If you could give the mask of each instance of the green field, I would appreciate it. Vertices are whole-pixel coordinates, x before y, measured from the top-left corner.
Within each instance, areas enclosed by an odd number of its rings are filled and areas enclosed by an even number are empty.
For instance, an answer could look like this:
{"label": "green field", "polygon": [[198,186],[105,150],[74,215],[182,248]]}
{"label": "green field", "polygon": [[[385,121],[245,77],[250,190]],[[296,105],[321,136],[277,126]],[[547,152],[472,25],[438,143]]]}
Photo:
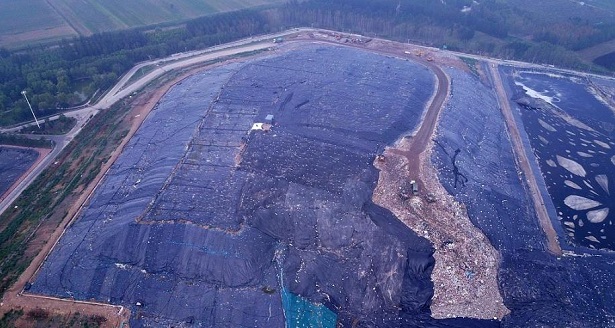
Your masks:
{"label": "green field", "polygon": [[61,16],[50,7],[45,0],[30,0],[26,1],[18,0],[0,0],[0,46],[7,46],[52,38],[63,37],[74,35],[74,32]]}
{"label": "green field", "polygon": [[29,1],[11,0],[0,1],[0,31],[4,34],[13,34],[30,31],[38,29],[47,29],[62,26],[64,22],[61,17],[51,10],[44,0],[31,0]]}
{"label": "green field", "polygon": [[0,47],[18,47],[37,42],[41,42],[76,35],[90,35],[94,33],[171,22],[177,22],[188,19],[217,13],[253,7],[283,3],[286,0],[133,0],[129,1],[121,0],[58,0],[54,1],[38,0],[0,0]]}

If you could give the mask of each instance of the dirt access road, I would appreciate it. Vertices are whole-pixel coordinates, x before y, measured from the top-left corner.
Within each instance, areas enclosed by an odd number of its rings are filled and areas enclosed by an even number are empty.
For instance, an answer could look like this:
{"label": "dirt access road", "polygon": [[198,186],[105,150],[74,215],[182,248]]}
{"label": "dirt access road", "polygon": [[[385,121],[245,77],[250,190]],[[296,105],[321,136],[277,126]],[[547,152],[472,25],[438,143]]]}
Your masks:
{"label": "dirt access road", "polygon": [[[120,100],[133,94],[140,90],[152,81],[171,71],[182,69],[203,63],[243,53],[257,51],[269,48],[274,45],[270,38],[264,38],[260,40],[244,40],[240,43],[233,43],[226,47],[219,47],[214,50],[203,51],[175,56],[170,59],[158,60],[141,64],[129,71],[97,104],[63,114],[69,117],[77,118],[78,122],[70,132],[56,140],[56,147],[33,169],[22,180],[0,203],[0,213],[4,212],[10,205],[43,170],[50,165],[63,149],[76,137],[90,117],[105,109],[110,107]],[[130,78],[138,69],[148,65],[155,65],[156,69],[130,84]],[[26,126],[32,125],[35,123],[28,123],[8,129],[0,129],[0,132],[13,132]],[[59,115],[49,118],[57,119]]]}
{"label": "dirt access road", "polygon": [[[418,155],[425,151],[425,150],[430,143],[437,123],[440,112],[449,93],[450,82],[448,77],[440,67],[424,57],[409,55],[408,47],[402,44],[385,40],[376,39],[367,43],[343,43],[336,41],[332,41],[336,38],[327,36],[325,39],[315,37],[313,35],[308,37],[304,36],[297,37],[294,41],[301,41],[301,42],[317,40],[319,43],[350,47],[364,50],[385,55],[390,55],[401,58],[410,59],[427,67],[435,74],[437,85],[433,96],[429,103],[428,108],[424,111],[424,115],[419,129],[412,138],[409,145],[403,149],[391,149],[391,152],[402,155],[408,158],[408,171],[413,172],[419,172],[420,161],[418,159]],[[421,188],[424,184],[417,175],[416,178]],[[326,36],[321,30],[320,35]],[[380,45],[374,46],[375,42]]]}
{"label": "dirt access road", "polygon": [[[482,232],[472,224],[463,205],[456,202],[440,184],[437,173],[431,162],[432,139],[437,126],[439,116],[449,95],[450,80],[439,65],[465,67],[459,59],[433,52],[419,56],[411,53],[425,52],[425,48],[373,38],[370,42],[346,43],[347,36],[339,38],[339,33],[328,34],[322,32],[296,38],[296,40],[347,46],[418,62],[431,70],[436,79],[432,96],[413,135],[405,136],[384,151],[384,160],[375,160],[374,164],[380,171],[378,184],[373,194],[373,202],[390,210],[403,222],[418,234],[432,242],[436,261],[431,277],[434,284],[434,294],[430,308],[433,318],[467,317],[485,319],[500,319],[509,313],[500,294],[497,277],[501,257]],[[400,191],[406,188],[410,179],[418,182],[420,191],[418,195],[406,200],[400,196]],[[365,38],[353,34],[350,38]],[[427,198],[435,199],[435,202],[426,202]]]}
{"label": "dirt access road", "polygon": [[513,116],[512,110],[498,70],[498,65],[493,63],[489,65],[490,73],[501,110],[506,122],[508,133],[512,142],[514,152],[517,163],[525,178],[531,195],[534,208],[539,220],[541,227],[545,233],[547,241],[546,249],[555,255],[560,256],[563,254],[559,243],[557,234],[553,227],[549,216],[535,176],[526,154],[516,122]]}
{"label": "dirt access road", "polygon": [[[433,61],[421,57],[412,59],[426,66],[435,74],[437,86],[432,98],[425,112],[419,127],[414,136],[401,138],[395,146],[385,150],[385,162],[375,161],[375,166],[381,170],[378,185],[374,193],[374,202],[390,210],[401,220],[418,234],[431,241],[435,251],[433,256],[436,260],[432,273],[432,280],[434,284],[434,294],[430,308],[434,318],[468,317],[484,319],[500,319],[510,312],[503,303],[497,279],[501,257],[483,233],[471,222],[463,205],[455,201],[439,182],[438,173],[432,165],[431,156],[434,135],[440,115],[450,91],[450,79],[438,65],[454,65],[449,58],[433,55]],[[419,186],[419,195],[406,200],[401,197],[401,191],[408,188],[408,180],[415,180]],[[398,56],[408,57],[407,51],[396,50]]]}
{"label": "dirt access road", "polygon": [[10,289],[5,292],[0,309],[0,313],[4,313],[9,310],[20,308],[26,312],[39,308],[46,310],[54,314],[67,315],[78,312],[85,315],[99,315],[108,319],[102,327],[118,327],[128,322],[131,313],[125,307],[93,302],[86,302],[69,299],[63,299],[30,294],[23,291],[25,284],[32,280],[42,264],[65,231],[70,222],[75,218],[79,211],[81,206],[92,194],[99,182],[146,117],[149,112],[170,87],[178,81],[174,81],[167,84],[149,96],[149,100],[133,107],[129,116],[131,121],[129,133],[113,153],[110,158],[101,169],[101,171],[91,184],[85,189],[76,203],[70,209],[66,218],[52,234],[48,243],[44,245],[40,252],[33,260],[29,266],[22,274],[19,279]]}
{"label": "dirt access road", "polygon": [[[443,63],[451,64],[450,58],[436,56],[435,63],[412,55],[407,52],[418,47],[377,39],[368,43],[352,46],[370,51],[418,61],[432,70],[436,78],[435,90],[418,129],[412,138],[405,137],[385,152],[386,158],[385,163],[374,163],[381,171],[378,187],[374,192],[374,202],[389,209],[416,232],[430,240],[434,244],[436,263],[432,276],[434,284],[434,295],[431,314],[435,317],[470,317],[491,319],[500,318],[508,312],[502,302],[497,283],[499,256],[482,233],[472,225],[462,204],[456,203],[440,184],[435,169],[431,166],[430,156],[433,145],[432,139],[441,110],[448,96],[450,85],[449,79],[439,66]],[[169,69],[184,67],[196,63],[212,59],[210,53],[199,56],[184,54],[167,60],[170,64],[156,68],[137,82],[142,82],[125,86],[136,69],[131,70],[98,104],[99,108],[106,108],[113,102],[133,93],[153,79],[165,73]],[[399,196],[400,187],[410,179],[417,180],[421,190],[420,195],[403,202]],[[28,302],[25,297],[17,293],[24,285],[17,284],[13,290],[15,305],[29,306],[34,303]],[[95,304],[90,310],[94,313],[119,310],[115,307],[103,304]],[[63,300],[47,299],[48,305],[66,310],[72,308]],[[348,46],[331,40],[296,37],[297,41],[320,42]],[[426,203],[424,199],[428,191],[437,199],[436,203]],[[298,34],[313,32],[310,28],[294,32]],[[225,52],[233,52],[241,45],[236,45]],[[243,40],[245,44],[253,44],[254,40]],[[23,277],[32,277],[32,271]],[[263,46],[268,42],[260,40]],[[114,156],[120,153],[120,146]],[[126,315],[127,311],[122,311],[121,315]],[[28,279],[19,281],[25,283]]]}
{"label": "dirt access road", "polygon": [[[110,167],[153,108],[170,88],[185,78],[205,68],[193,65],[244,52],[251,52],[255,50],[268,48],[272,45],[267,41],[255,45],[251,44],[244,47],[236,47],[226,50],[201,56],[187,58],[186,61],[175,61],[167,67],[163,72],[191,67],[195,67],[161,86],[154,91],[139,95],[133,102],[131,111],[128,116],[130,128],[128,133],[103,167],[98,175],[82,193],[80,197],[70,209],[65,219],[53,232],[47,243],[12,287],[6,291],[0,305],[0,316],[10,310],[19,308],[27,312],[39,307],[55,314],[67,315],[78,312],[85,315],[99,315],[108,319],[103,327],[118,327],[127,323],[130,316],[130,311],[124,307],[101,303],[56,298],[30,294],[23,291],[26,284],[33,279],[38,270],[63,234],[66,228],[78,215],[83,205],[90,197]],[[110,106],[114,102],[119,100],[141,88],[154,79],[160,77],[162,73],[155,72],[152,76],[147,76],[125,88],[114,88],[115,94],[105,96],[103,104]],[[64,140],[63,146],[57,147],[53,150],[58,153],[62,150],[64,145],[74,138],[81,129],[81,125],[75,127]],[[35,167],[41,171],[45,168],[45,164]],[[47,156],[44,160],[51,161],[55,157]],[[124,78],[121,83],[126,83],[129,78]]]}
{"label": "dirt access road", "polygon": [[80,197],[70,209],[65,219],[53,233],[48,242],[22,274],[19,279],[5,294],[0,305],[0,315],[11,309],[21,308],[25,312],[39,308],[44,309],[54,314],[69,315],[78,312],[85,315],[97,315],[105,317],[107,320],[102,327],[119,327],[128,323],[130,312],[126,307],[95,302],[81,301],[30,294],[23,291],[25,285],[35,277],[40,267],[66,230],[72,220],[77,217],[84,203],[89,199],[108,170],[122,152],[125,146],[136,132],[150,112],[171,87],[202,68],[196,68],[166,83],[155,91],[139,96],[135,101],[128,117],[130,128],[128,133],[101,169],[100,172],[90,185],[84,190]]}

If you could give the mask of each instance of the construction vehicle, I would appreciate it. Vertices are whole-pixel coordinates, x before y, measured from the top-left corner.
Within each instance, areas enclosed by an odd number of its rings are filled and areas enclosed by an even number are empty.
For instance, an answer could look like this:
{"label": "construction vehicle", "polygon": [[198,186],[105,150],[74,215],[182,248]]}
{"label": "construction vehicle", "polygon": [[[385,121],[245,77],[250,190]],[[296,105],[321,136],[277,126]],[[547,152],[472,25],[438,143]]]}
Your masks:
{"label": "construction vehicle", "polygon": [[413,195],[418,195],[418,193],[419,191],[417,182],[415,180],[411,180],[410,183]]}

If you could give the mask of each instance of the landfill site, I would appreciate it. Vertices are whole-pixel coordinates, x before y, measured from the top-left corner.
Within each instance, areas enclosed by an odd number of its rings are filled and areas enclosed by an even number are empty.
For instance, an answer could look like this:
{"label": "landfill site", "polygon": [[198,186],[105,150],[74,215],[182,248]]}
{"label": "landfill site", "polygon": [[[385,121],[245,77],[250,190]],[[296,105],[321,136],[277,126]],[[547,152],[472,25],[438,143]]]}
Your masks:
{"label": "landfill site", "polygon": [[[417,50],[392,42],[322,32],[281,39],[266,53],[201,70],[177,83],[160,99],[97,186],[95,191],[25,287],[22,295],[110,304],[130,311],[129,327],[615,327],[614,252],[601,247],[590,248],[566,234],[555,187],[548,187],[539,164],[531,130],[525,126],[536,113],[514,101],[524,91],[514,70],[479,61],[471,68],[451,53]],[[595,85],[611,85],[598,79]],[[604,118],[615,124],[614,115]],[[614,136],[605,134],[607,144]],[[582,202],[574,208],[590,206]]]}
{"label": "landfill site", "polygon": [[4,173],[0,177],[0,196],[3,196],[11,187],[28,169],[37,159],[40,154],[36,151],[21,147],[12,147],[4,146],[0,148],[0,172]]}

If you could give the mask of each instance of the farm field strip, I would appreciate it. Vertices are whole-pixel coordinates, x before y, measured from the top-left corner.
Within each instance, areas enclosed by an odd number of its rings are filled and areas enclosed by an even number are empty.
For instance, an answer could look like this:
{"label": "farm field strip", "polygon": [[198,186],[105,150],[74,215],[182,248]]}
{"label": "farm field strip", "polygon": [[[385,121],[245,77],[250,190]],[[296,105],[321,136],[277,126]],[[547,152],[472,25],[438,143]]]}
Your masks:
{"label": "farm field strip", "polygon": [[281,0],[254,0],[210,1],[182,0],[171,3],[160,0],[109,1],[91,0],[60,0],[56,1],[46,0],[33,0],[31,1],[6,1],[0,5],[0,46],[16,46],[30,42],[45,41],[70,37],[77,35],[86,36],[95,33],[175,21],[179,22],[188,19],[224,12],[239,10],[247,8],[283,3]]}
{"label": "farm field strip", "polygon": [[[121,98],[130,94],[130,93],[140,89],[140,88],[144,86],[144,84],[137,83],[136,85],[132,85],[127,89],[123,89],[123,90],[119,88],[115,89],[115,91],[111,90],[114,92],[109,92],[105,98],[108,101]],[[195,57],[185,61],[178,62],[171,64],[164,69],[161,69],[159,73],[162,74],[172,68],[174,69],[177,68],[181,68],[186,66],[187,65],[195,64],[196,63],[201,62],[207,58],[206,56],[202,56],[198,57]],[[245,158],[252,160],[251,161],[253,162],[247,161],[246,160],[246,165],[252,165],[256,167],[264,164],[258,162],[258,156],[254,155],[261,151],[258,149],[254,149],[254,148],[250,150],[252,152],[251,159],[249,156]],[[271,152],[272,150],[274,154],[278,152],[282,154],[282,148],[277,151],[274,148],[278,142],[277,140],[276,142],[272,142],[270,145],[266,144],[263,144],[267,146],[265,147],[261,147],[263,150]],[[258,294],[263,292],[268,293],[260,290],[251,290],[248,292],[244,291],[242,295],[245,296],[255,292],[260,296],[264,296],[262,295]],[[160,75],[153,74],[155,75],[147,75],[143,78],[144,83]],[[118,266],[119,264],[119,268],[123,270],[125,269],[130,270],[134,270],[135,268],[122,267],[126,264],[119,262],[114,265]],[[159,207],[166,210],[166,209],[171,208],[166,206],[169,204],[174,205],[176,201],[170,198],[171,202],[162,204],[165,206]],[[310,190],[311,196],[308,197],[319,197],[320,194]],[[208,155],[214,156],[215,159],[219,159],[217,153],[211,152],[212,153],[208,153]],[[302,208],[300,207],[305,206],[305,208],[309,208],[310,207],[305,204],[299,204],[298,203],[297,208]],[[160,220],[160,225],[165,225],[170,223],[164,220]],[[157,229],[157,223],[153,222],[148,223],[153,226],[155,226],[151,229]],[[300,108],[303,110],[305,108],[301,108],[302,104],[297,104],[297,106],[293,109],[296,110]],[[293,185],[292,187],[295,191],[297,190],[296,181],[293,181]],[[194,144],[194,147],[199,148],[200,148],[204,145],[198,144]],[[101,101],[101,105],[99,106],[106,106],[104,105],[108,103],[105,101]],[[497,88],[501,90],[501,81],[498,81],[499,87]],[[135,186],[142,182],[137,179],[135,185]],[[206,251],[211,252],[219,252],[216,250],[207,250],[206,248]],[[237,294],[234,294],[229,298],[238,297]],[[273,282],[271,281],[267,281],[267,284],[271,284]],[[319,125],[315,125],[314,128],[318,128]],[[175,239],[176,244],[181,242],[176,240]],[[268,287],[272,285],[267,285],[262,288]],[[294,199],[297,200],[302,197],[298,197]],[[321,230],[319,233],[323,233],[325,232]],[[265,46],[265,44],[261,44],[260,46]],[[284,101],[283,104],[286,104],[286,101]],[[312,151],[312,148],[307,150]],[[125,84],[125,82],[127,80],[123,80]],[[299,99],[295,99],[296,102]],[[221,103],[222,106],[225,103]],[[260,141],[266,141],[264,139]],[[260,167],[259,170],[263,170]],[[557,251],[553,252],[557,254]],[[509,262],[509,259],[505,260]],[[211,139],[207,142],[212,141]],[[302,144],[300,143],[294,143],[297,144]],[[308,195],[307,193],[303,196]],[[185,247],[186,245],[181,244]],[[290,147],[285,147],[288,148],[292,148]],[[510,270],[508,273],[510,274]],[[322,203],[325,204],[326,206],[326,203]],[[193,244],[191,247],[194,246]],[[282,133],[282,131],[279,132]],[[305,242],[305,240],[302,241]],[[258,48],[261,49],[263,48]],[[142,81],[137,81],[140,82]],[[225,88],[226,90],[226,85]],[[120,90],[122,91],[117,91]],[[292,94],[291,97],[292,99]],[[307,153],[309,152],[304,152]],[[156,220],[151,220],[154,221]],[[268,290],[270,289],[265,289]],[[275,288],[274,291],[275,293]],[[236,310],[238,309],[233,309]]]}
{"label": "farm field strip", "polygon": [[[16,46],[21,44],[39,41],[59,39],[66,37],[74,36],[76,33],[70,25],[50,6],[46,0],[34,0],[30,1],[4,1],[0,6],[0,46]],[[14,18],[19,16],[19,20]]]}
{"label": "farm field strip", "polygon": [[[53,11],[47,4],[45,0],[33,0],[29,1],[4,1],[0,6],[0,30],[2,34],[16,34],[36,30],[44,30],[58,27],[64,24],[63,19]],[[21,19],[14,19],[19,16]]]}

